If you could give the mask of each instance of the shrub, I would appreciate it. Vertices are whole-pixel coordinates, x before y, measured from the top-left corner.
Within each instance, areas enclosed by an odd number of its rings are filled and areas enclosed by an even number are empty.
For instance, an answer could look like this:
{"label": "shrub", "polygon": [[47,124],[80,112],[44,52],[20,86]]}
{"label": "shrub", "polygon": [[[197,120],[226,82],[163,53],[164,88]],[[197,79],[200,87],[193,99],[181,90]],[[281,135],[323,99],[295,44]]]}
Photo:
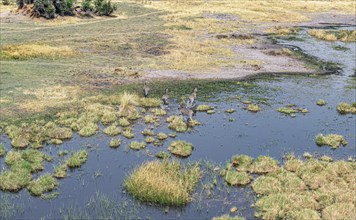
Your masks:
{"label": "shrub", "polygon": [[56,13],[62,16],[67,15],[73,15],[73,8],[75,1],[76,0],[55,0],[53,1],[54,5],[55,9],[56,9]]}
{"label": "shrub", "polygon": [[111,3],[111,0],[95,0],[94,3],[95,13],[100,16],[110,16],[113,12],[117,10],[117,5]]}
{"label": "shrub", "polygon": [[94,9],[93,3],[92,0],[83,0],[81,6],[82,10],[87,11],[93,11]]}
{"label": "shrub", "polygon": [[54,18],[55,16],[55,7],[52,1],[50,0],[36,0],[35,2],[34,0],[33,12],[35,16],[40,17],[44,17],[48,19]]}

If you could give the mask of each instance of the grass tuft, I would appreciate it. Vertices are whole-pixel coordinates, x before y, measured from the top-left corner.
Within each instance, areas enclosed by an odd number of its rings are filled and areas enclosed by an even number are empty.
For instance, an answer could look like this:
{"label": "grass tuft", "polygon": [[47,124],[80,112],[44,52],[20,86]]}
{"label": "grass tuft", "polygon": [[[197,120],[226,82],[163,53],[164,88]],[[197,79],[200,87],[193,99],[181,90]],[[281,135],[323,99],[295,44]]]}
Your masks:
{"label": "grass tuft", "polygon": [[336,149],[340,147],[342,144],[343,146],[347,145],[347,142],[342,135],[334,134],[322,135],[324,134],[318,134],[315,141],[317,145],[321,146],[325,145],[330,146],[334,149]]}
{"label": "grass tuft", "polygon": [[182,206],[188,203],[191,199],[191,195],[201,175],[200,169],[198,163],[186,166],[182,165],[177,161],[155,161],[147,162],[141,165],[132,172],[130,176],[125,179],[124,186],[128,192],[141,201],[162,205]]}
{"label": "grass tuft", "polygon": [[67,161],[67,163],[68,167],[73,168],[81,167],[87,160],[88,158],[88,154],[86,150],[81,150],[79,151],[74,153]]}
{"label": "grass tuft", "polygon": [[198,111],[202,112],[206,112],[210,110],[213,110],[213,107],[208,105],[198,105],[196,109]]}
{"label": "grass tuft", "polygon": [[168,138],[168,137],[165,133],[161,132],[156,135],[156,136],[158,140],[164,140]]}
{"label": "grass tuft", "polygon": [[121,139],[119,138],[112,138],[109,143],[109,146],[112,148],[116,148],[120,146],[121,144]]}
{"label": "grass tuft", "polygon": [[6,151],[4,146],[2,146],[4,145],[0,143],[0,157],[3,157],[5,155]]}
{"label": "grass tuft", "polygon": [[145,148],[146,147],[146,143],[144,142],[138,142],[134,141],[130,143],[129,147],[134,150],[140,150]]}
{"label": "grass tuft", "polygon": [[337,110],[340,114],[346,114],[350,113],[352,114],[356,114],[356,103],[352,103],[351,105],[347,103],[343,102],[339,104],[338,103]]}
{"label": "grass tuft", "polygon": [[187,130],[187,125],[183,118],[179,116],[173,116],[175,115],[171,116],[166,119],[169,124],[169,128],[177,132],[186,132]]}
{"label": "grass tuft", "polygon": [[122,131],[114,124],[111,125],[103,130],[103,132],[107,135],[111,136],[115,136],[121,133]]}
{"label": "grass tuft", "polygon": [[187,157],[191,155],[193,150],[193,145],[190,143],[184,141],[178,140],[179,141],[175,141],[171,142],[168,148],[169,151],[174,155],[181,157]]}
{"label": "grass tuft", "polygon": [[252,178],[250,175],[245,172],[241,172],[233,170],[234,169],[229,169],[226,173],[224,179],[229,185],[237,186],[241,185],[242,186],[249,184],[251,182]]}
{"label": "grass tuft", "polygon": [[263,174],[277,171],[279,170],[278,161],[275,160],[268,156],[259,156],[259,157],[255,159],[251,166],[251,172],[254,173]]}
{"label": "grass tuft", "polygon": [[327,103],[325,100],[321,99],[319,99],[316,103],[317,105],[322,106],[326,105]]}
{"label": "grass tuft", "polygon": [[48,173],[47,173],[42,176],[41,176],[36,180],[31,181],[28,187],[28,189],[32,195],[37,196],[39,196],[43,194],[44,193],[54,190],[58,185],[57,181]]}

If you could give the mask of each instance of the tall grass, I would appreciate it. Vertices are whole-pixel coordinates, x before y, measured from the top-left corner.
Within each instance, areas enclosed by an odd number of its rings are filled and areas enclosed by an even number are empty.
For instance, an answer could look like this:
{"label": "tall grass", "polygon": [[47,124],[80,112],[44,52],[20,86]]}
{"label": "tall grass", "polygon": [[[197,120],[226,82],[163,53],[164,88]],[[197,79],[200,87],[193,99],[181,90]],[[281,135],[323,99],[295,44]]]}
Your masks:
{"label": "tall grass", "polygon": [[188,203],[191,199],[191,194],[201,175],[200,166],[196,163],[191,165],[185,166],[176,160],[170,161],[165,160],[163,161],[155,161],[147,162],[141,165],[132,172],[131,175],[126,178],[124,182],[124,186],[130,194],[141,201],[153,203],[161,205],[165,205],[182,206]]}

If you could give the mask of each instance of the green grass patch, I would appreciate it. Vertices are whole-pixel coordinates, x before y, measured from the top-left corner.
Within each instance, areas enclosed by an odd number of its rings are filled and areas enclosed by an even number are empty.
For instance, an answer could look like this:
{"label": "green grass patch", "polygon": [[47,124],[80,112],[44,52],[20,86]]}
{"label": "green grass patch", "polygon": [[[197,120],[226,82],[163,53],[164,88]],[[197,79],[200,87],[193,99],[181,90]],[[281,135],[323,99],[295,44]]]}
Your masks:
{"label": "green grass patch", "polygon": [[138,142],[134,141],[130,143],[129,146],[131,149],[136,150],[140,150],[145,148],[146,147],[146,143],[144,142]]}
{"label": "green grass patch", "polygon": [[123,133],[123,136],[129,139],[135,138],[134,137],[135,135],[132,129],[133,128],[128,127],[128,129],[127,127]]}
{"label": "green grass patch", "polygon": [[278,171],[279,169],[278,161],[275,160],[268,156],[259,156],[259,157],[255,159],[251,166],[251,172],[254,173],[263,174]]}
{"label": "green grass patch", "polygon": [[206,112],[210,110],[213,110],[213,107],[208,105],[198,105],[196,109],[198,111],[202,112]]}
{"label": "green grass patch", "polygon": [[169,122],[169,126],[168,127],[173,130],[177,132],[178,132],[182,133],[187,131],[187,125],[183,118],[179,116],[174,116],[174,115],[167,118],[166,121]]}
{"label": "green grass patch", "polygon": [[68,167],[72,168],[76,168],[80,167],[86,162],[88,158],[88,154],[86,150],[79,150],[81,151],[76,152],[68,159],[66,163],[67,163]]}
{"label": "green grass patch", "polygon": [[248,184],[251,182],[252,178],[249,174],[245,172],[241,172],[231,169],[229,169],[226,173],[224,179],[229,185],[236,186],[243,186]]}
{"label": "green grass patch", "polygon": [[122,131],[114,124],[111,125],[103,130],[103,132],[107,135],[111,136],[115,136],[121,133]]}
{"label": "green grass patch", "polygon": [[164,140],[168,138],[168,137],[165,133],[161,132],[159,132],[156,136],[158,140]]}
{"label": "green grass patch", "polygon": [[44,193],[49,192],[55,189],[58,185],[57,181],[48,173],[47,173],[42,176],[41,176],[36,180],[31,181],[28,187],[29,192],[33,195],[36,196],[40,196]]}
{"label": "green grass patch", "polygon": [[91,122],[87,124],[81,129],[80,128],[79,134],[84,137],[88,137],[96,134],[99,129],[98,125],[92,122]]}
{"label": "green grass patch", "polygon": [[169,161],[163,160],[165,161],[153,161],[144,163],[134,170],[124,181],[124,186],[129,193],[139,200],[144,202],[148,202],[160,205],[173,206],[182,206],[187,204],[191,199],[191,194],[201,176],[200,166],[197,163],[185,166],[175,160]]}
{"label": "green grass patch", "polygon": [[145,128],[141,133],[145,136],[154,136],[154,132],[150,129]]}
{"label": "green grass patch", "polygon": [[185,141],[179,140],[177,141],[172,141],[169,146],[168,149],[173,155],[181,157],[187,157],[191,155],[194,148],[192,144]]}
{"label": "green grass patch", "polygon": [[119,138],[112,138],[109,143],[109,146],[112,148],[116,148],[120,146],[121,144],[121,139]]}
{"label": "green grass patch", "polygon": [[347,114],[351,113],[352,114],[356,114],[356,103],[349,104],[345,102],[341,102],[343,103],[339,103],[337,107],[337,111],[341,114]]}
{"label": "green grass patch", "polygon": [[342,135],[334,134],[322,135],[324,134],[318,134],[315,139],[316,144],[320,146],[322,146],[326,145],[331,147],[334,149],[336,149],[340,147],[340,146],[344,146],[347,145],[347,142]]}
{"label": "green grass patch", "polygon": [[57,178],[63,178],[67,176],[67,171],[68,167],[67,164],[62,164],[60,165],[56,167],[55,167],[54,171],[53,176]]}

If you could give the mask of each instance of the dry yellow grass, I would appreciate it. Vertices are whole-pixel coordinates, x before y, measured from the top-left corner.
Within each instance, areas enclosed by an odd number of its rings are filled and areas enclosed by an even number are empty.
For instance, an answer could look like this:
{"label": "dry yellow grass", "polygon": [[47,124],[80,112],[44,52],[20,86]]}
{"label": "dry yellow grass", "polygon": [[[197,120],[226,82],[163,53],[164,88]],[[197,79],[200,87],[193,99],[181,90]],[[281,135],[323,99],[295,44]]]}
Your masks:
{"label": "dry yellow grass", "polygon": [[33,44],[23,44],[21,45],[7,45],[0,48],[0,58],[3,59],[27,59],[40,57],[54,59],[62,57],[70,57],[75,55],[76,53],[74,50],[67,46],[57,47],[47,45]]}
{"label": "dry yellow grass", "polygon": [[78,101],[79,96],[81,95],[82,91],[79,86],[66,86],[56,85],[58,86],[53,86],[36,89],[30,90],[23,90],[23,94],[36,97],[34,99],[30,99],[27,101],[17,104],[21,109],[32,112],[39,112],[44,110],[48,108],[59,107]]}

